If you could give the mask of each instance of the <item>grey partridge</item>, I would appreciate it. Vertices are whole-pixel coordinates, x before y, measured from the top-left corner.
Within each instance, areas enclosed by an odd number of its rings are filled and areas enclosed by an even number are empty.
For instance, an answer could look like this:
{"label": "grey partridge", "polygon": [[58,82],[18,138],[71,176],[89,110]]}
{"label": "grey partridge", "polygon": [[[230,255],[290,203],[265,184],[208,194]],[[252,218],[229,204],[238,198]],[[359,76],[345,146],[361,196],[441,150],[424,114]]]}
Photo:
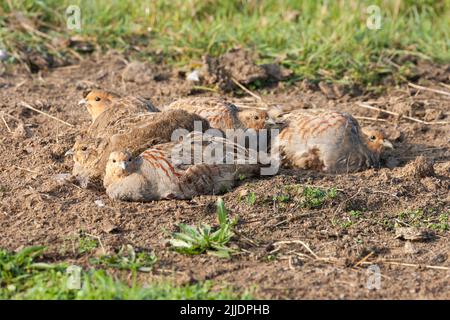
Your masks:
{"label": "grey partridge", "polygon": [[73,156],[74,164],[72,174],[77,177],[84,187],[87,186],[87,182],[102,177],[109,154],[114,150],[127,149],[137,154],[153,145],[171,141],[173,133],[178,129],[183,129],[189,132],[194,130],[196,121],[202,123],[202,129],[206,131],[209,127],[208,122],[199,116],[182,110],[171,110],[163,112],[157,113],[151,117],[146,117],[138,123],[131,125],[118,133],[100,134],[94,135],[87,132],[78,136],[74,145],[70,152]]}
{"label": "grey partridge", "polygon": [[266,111],[254,108],[245,109],[239,108],[237,106],[222,99],[213,97],[198,97],[194,98],[185,98],[177,100],[168,105],[165,109],[180,109],[197,114],[209,121],[211,127],[225,131],[228,129],[250,129],[259,130],[267,127],[273,124],[272,120],[268,115]]}
{"label": "grey partridge", "polygon": [[[110,154],[106,167],[106,172],[104,178],[104,186],[108,195],[111,199],[126,201],[148,201],[164,199],[189,199],[197,195],[221,193],[230,189],[243,173],[246,177],[258,174],[259,164],[237,164],[236,162],[228,164],[225,160],[214,163],[203,162],[197,164],[190,155],[188,163],[184,163],[178,155],[184,150],[191,148],[194,144],[179,142],[171,142],[157,145],[145,151],[138,157],[133,157],[129,151],[115,151]],[[209,145],[207,141],[201,140],[202,151]]]}
{"label": "grey partridge", "polygon": [[277,137],[272,148],[272,156],[278,161],[292,167],[336,173],[354,172],[370,167],[376,167],[380,165],[380,156],[386,148],[393,148],[392,144],[386,139],[381,131],[373,129],[361,129],[356,119],[347,113],[331,111],[327,112],[293,112],[287,118],[287,124]]}
{"label": "grey partridge", "polygon": [[100,90],[91,90],[81,101],[80,99],[79,105],[85,106],[92,118],[92,123],[106,110],[114,106],[119,106],[125,108],[134,113],[145,112],[156,112],[160,111],[148,100],[140,97],[129,96],[125,97],[121,97],[114,93],[106,91]]}

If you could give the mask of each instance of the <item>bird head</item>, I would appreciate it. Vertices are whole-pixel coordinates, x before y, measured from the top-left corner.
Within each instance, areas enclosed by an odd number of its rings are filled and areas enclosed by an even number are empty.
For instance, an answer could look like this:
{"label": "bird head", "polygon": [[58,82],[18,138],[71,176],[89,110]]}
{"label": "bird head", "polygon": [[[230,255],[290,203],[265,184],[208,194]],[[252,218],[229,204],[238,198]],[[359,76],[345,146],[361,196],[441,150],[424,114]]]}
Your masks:
{"label": "bird head", "polygon": [[104,111],[112,105],[114,101],[118,98],[118,96],[110,92],[98,90],[92,90],[81,100],[80,100],[78,104],[86,107],[88,111],[91,116],[93,121]]}
{"label": "bird head", "polygon": [[132,173],[134,169],[134,161],[133,157],[131,153],[127,151],[115,151],[110,154],[107,162],[106,169],[106,175],[111,175],[117,177],[123,177],[128,175]]}
{"label": "bird head", "polygon": [[256,130],[264,129],[276,123],[271,119],[266,111],[257,109],[246,109],[239,111],[238,116],[240,120],[246,128],[250,128]]}
{"label": "bird head", "polygon": [[386,139],[383,132],[379,130],[363,128],[362,131],[364,135],[368,149],[374,153],[378,155],[379,155],[386,149],[395,149],[390,141]]}

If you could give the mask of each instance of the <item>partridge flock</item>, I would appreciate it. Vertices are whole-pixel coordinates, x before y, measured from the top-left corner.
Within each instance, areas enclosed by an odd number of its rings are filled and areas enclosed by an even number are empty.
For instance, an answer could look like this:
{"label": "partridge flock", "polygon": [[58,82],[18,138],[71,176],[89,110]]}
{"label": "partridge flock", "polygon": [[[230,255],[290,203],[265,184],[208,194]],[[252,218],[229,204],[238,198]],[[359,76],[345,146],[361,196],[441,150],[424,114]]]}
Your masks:
{"label": "partridge flock", "polygon": [[[270,159],[283,166],[334,173],[354,172],[367,168],[380,166],[380,157],[385,149],[393,147],[380,130],[361,128],[356,119],[347,113],[335,111],[318,112],[302,111],[282,112],[276,108],[268,111],[264,110],[241,108],[220,98],[188,98],[180,99],[160,109],[156,108],[149,100],[138,97],[123,97],[106,91],[92,90],[79,103],[85,106],[93,122],[81,132],[69,153],[73,155],[74,164],[72,173],[84,188],[100,179],[110,199],[129,201],[148,201],[164,199],[189,199],[197,195],[219,193],[230,189],[242,175],[247,177],[258,175],[262,164],[225,160],[229,155],[219,155],[222,161],[184,162],[174,156],[187,149],[195,154],[195,145],[200,145],[200,153],[208,149],[211,141],[224,142],[234,150],[246,148],[223,138],[211,137],[207,139],[197,131],[196,122],[200,120],[202,132],[212,128],[224,131],[231,129],[256,130],[266,129],[282,122],[280,133],[272,140]],[[173,140],[173,132],[177,129],[183,129],[187,134],[178,140]]]}

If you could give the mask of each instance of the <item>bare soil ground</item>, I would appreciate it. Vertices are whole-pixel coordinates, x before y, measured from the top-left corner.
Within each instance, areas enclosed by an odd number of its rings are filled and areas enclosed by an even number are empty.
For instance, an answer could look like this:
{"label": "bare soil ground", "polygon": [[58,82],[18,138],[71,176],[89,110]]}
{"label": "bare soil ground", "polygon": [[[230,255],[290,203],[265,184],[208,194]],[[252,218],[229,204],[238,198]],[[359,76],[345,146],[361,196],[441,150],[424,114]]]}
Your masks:
{"label": "bare soil ground", "polygon": [[[63,155],[71,147],[78,132],[90,122],[87,112],[76,105],[84,91],[95,86],[123,93],[149,97],[158,106],[182,97],[199,93],[176,72],[163,66],[151,65],[147,77],[142,81],[132,82],[121,77],[126,64],[121,56],[115,54],[104,57],[92,57],[79,64],[30,75],[19,67],[9,67],[0,77],[0,223],[0,247],[13,250],[32,245],[48,245],[46,260],[51,261],[64,261],[87,266],[89,257],[97,253],[79,254],[74,248],[80,230],[99,237],[105,250],[113,252],[126,243],[142,250],[154,250],[159,260],[154,272],[140,275],[141,280],[148,281],[165,277],[174,277],[179,284],[208,279],[221,283],[229,283],[240,291],[254,287],[256,298],[311,299],[315,298],[450,299],[449,231],[441,226],[447,224],[450,207],[450,125],[429,125],[362,108],[356,103],[369,100],[371,105],[425,121],[450,121],[450,96],[402,85],[398,87],[388,84],[386,93],[379,95],[358,95],[353,89],[312,85],[306,82],[294,85],[281,82],[259,92],[266,101],[294,108],[316,108],[344,110],[358,116],[379,117],[380,121],[360,120],[361,124],[383,127],[396,148],[386,156],[385,167],[353,174],[331,175],[294,170],[282,170],[277,176],[245,181],[223,197],[231,215],[238,215],[237,235],[232,245],[240,248],[240,253],[227,260],[206,255],[188,256],[171,251],[164,242],[180,222],[195,224],[202,222],[216,224],[215,203],[217,196],[201,196],[189,201],[163,201],[148,203],[124,203],[111,201],[102,190],[82,189],[74,184],[57,182],[55,174],[72,172],[72,159]],[[422,72],[415,82],[427,87],[449,92],[449,66],[422,65]],[[305,207],[301,187],[337,188],[337,197],[325,201],[316,208]],[[425,227],[432,235],[425,240],[410,242],[395,238],[395,224],[404,227]],[[369,291],[367,284],[371,275],[367,268],[373,263],[381,269],[381,288]],[[21,100],[74,126],[70,127],[53,119],[20,106]],[[419,154],[434,163],[434,170],[420,170]],[[250,192],[255,192],[256,202],[252,204],[245,200]],[[95,200],[101,200],[106,205],[100,208]]]}

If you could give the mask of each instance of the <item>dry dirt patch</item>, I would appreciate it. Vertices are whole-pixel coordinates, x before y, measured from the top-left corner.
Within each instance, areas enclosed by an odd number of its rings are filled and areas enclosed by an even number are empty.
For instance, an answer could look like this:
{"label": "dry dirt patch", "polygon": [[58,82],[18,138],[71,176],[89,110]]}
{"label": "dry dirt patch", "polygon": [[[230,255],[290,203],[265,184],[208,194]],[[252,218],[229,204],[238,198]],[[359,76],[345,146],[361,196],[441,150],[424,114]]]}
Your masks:
{"label": "dry dirt patch", "polygon": [[[31,75],[14,66],[0,77],[0,162],[0,223],[2,227],[0,247],[12,250],[31,245],[45,245],[49,247],[47,259],[68,261],[86,266],[89,256],[96,253],[80,254],[71,248],[81,229],[100,238],[106,250],[113,251],[126,244],[145,250],[154,250],[159,258],[157,271],[140,276],[144,281],[173,274],[180,283],[208,279],[229,283],[243,290],[255,285],[258,298],[448,298],[449,252],[448,216],[450,212],[450,174],[449,125],[430,125],[402,118],[402,114],[423,121],[450,121],[450,99],[444,95],[407,86],[388,88],[386,94],[379,96],[346,94],[329,96],[319,87],[303,84],[287,87],[283,82],[260,93],[267,103],[281,105],[286,108],[313,108],[345,110],[359,117],[363,125],[377,125],[386,130],[396,149],[385,157],[385,167],[347,175],[327,175],[311,172],[284,170],[277,176],[242,182],[240,186],[223,197],[231,215],[239,215],[238,234],[233,244],[241,250],[230,261],[204,255],[186,256],[170,251],[164,241],[180,222],[195,224],[201,222],[215,223],[215,196],[196,197],[191,201],[163,201],[143,204],[112,202],[101,190],[83,189],[71,182],[64,183],[54,177],[58,174],[71,172],[73,162],[63,154],[72,146],[79,129],[89,124],[88,114],[76,105],[85,90],[95,87],[148,97],[158,106],[198,91],[167,67],[149,65],[144,81],[129,81],[133,76],[122,77],[126,66],[123,57],[112,55],[106,58],[90,58],[80,64]],[[396,226],[427,228],[434,236],[423,241],[410,242],[396,237]],[[307,187],[336,191],[336,195],[325,199],[317,205],[308,205],[303,190]],[[377,290],[367,290],[367,267],[373,263],[381,269],[381,287]],[[424,76],[421,85],[438,90],[448,90],[440,83],[445,80]],[[21,106],[23,101],[74,126],[69,126]],[[362,100],[379,109],[395,112],[397,116],[358,106]],[[255,201],[246,201],[250,192]],[[98,207],[99,199],[106,205]]]}

